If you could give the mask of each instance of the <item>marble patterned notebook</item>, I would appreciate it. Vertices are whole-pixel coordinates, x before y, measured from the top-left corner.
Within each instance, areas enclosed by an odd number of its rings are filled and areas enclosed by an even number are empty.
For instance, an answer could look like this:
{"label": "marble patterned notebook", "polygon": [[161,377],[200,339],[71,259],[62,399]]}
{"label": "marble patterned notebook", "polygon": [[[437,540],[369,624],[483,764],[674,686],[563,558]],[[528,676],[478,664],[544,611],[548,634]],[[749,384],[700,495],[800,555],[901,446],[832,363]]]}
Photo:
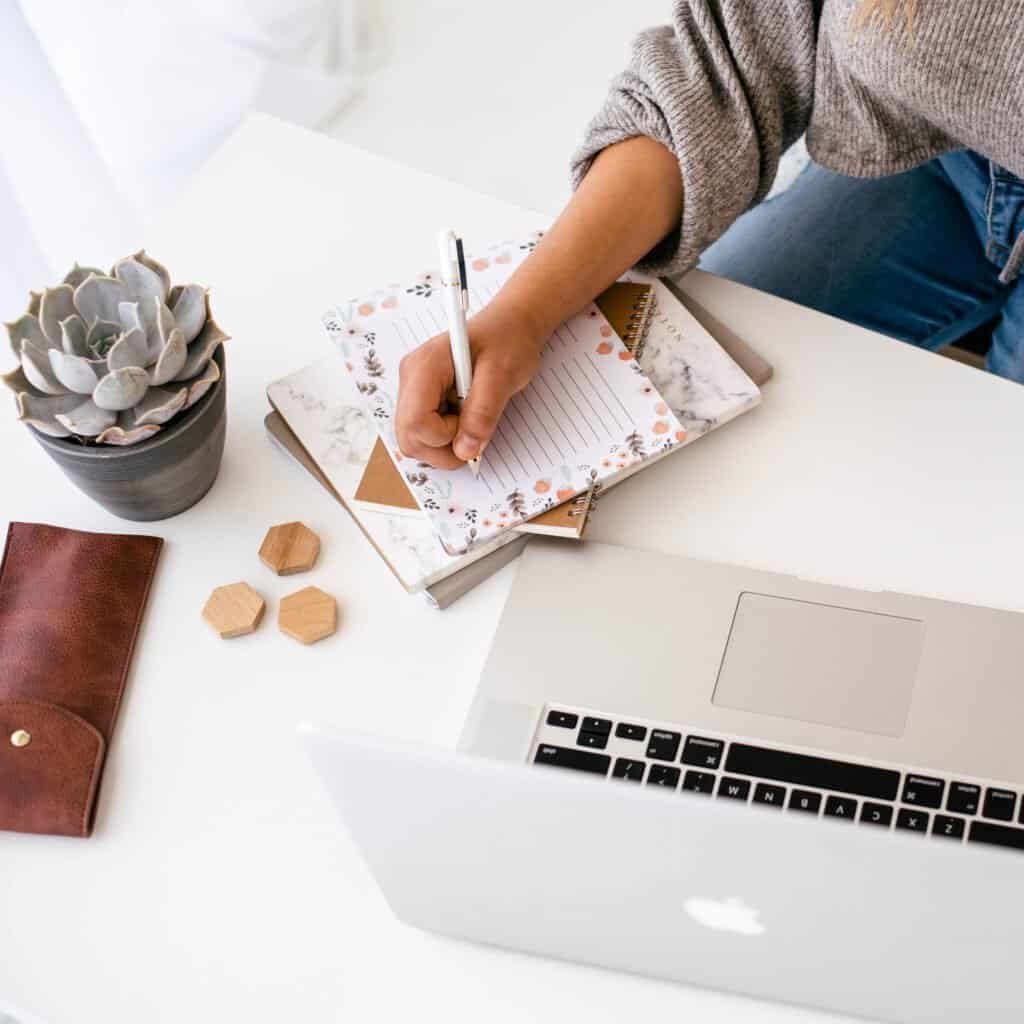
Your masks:
{"label": "marble patterned notebook", "polygon": [[[395,285],[334,307],[322,319],[383,442],[447,553],[456,556],[547,510],[555,502],[612,485],[756,403],[760,394],[756,386],[702,330],[704,345],[686,347],[681,337],[659,341],[652,331],[639,364],[594,303],[558,328],[545,347],[535,381],[511,401],[474,477],[467,466],[455,471],[438,470],[401,454],[392,425],[398,396],[398,366],[402,356],[447,326],[436,271],[427,271],[405,286]],[[496,245],[468,260],[471,315],[489,302],[537,242],[533,239]]]}

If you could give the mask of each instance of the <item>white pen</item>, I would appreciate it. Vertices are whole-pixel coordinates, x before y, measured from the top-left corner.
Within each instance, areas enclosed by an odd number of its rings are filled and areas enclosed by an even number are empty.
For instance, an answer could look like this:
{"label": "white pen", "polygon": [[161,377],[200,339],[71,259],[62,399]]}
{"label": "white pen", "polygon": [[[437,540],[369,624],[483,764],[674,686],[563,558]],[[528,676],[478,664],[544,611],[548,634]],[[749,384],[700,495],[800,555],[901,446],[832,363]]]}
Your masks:
{"label": "white pen", "polygon": [[[444,290],[449,330],[450,345],[454,368],[456,394],[460,402],[468,396],[472,382],[472,365],[466,314],[468,310],[468,290],[462,241],[452,230],[444,230],[439,235],[439,245],[441,282]],[[470,468],[474,475],[479,475],[480,461],[478,457],[469,461]]]}

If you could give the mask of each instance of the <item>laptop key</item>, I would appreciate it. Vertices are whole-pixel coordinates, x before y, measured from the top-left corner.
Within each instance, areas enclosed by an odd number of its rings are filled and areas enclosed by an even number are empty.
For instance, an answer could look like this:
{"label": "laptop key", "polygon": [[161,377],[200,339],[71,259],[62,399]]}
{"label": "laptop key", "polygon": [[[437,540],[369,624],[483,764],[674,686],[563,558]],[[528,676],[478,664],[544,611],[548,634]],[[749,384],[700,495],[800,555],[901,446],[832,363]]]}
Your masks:
{"label": "laptop key", "polygon": [[663,730],[652,729],[646,753],[648,757],[660,760],[674,761],[678,752],[681,737],[680,733]]}
{"label": "laptop key", "polygon": [[821,794],[801,789],[792,789],[790,797],[788,807],[791,810],[807,813],[816,814],[819,812],[821,804]]}
{"label": "laptop key", "polygon": [[607,719],[589,716],[584,716],[582,722],[581,729],[586,732],[608,735],[611,730],[611,721]]}
{"label": "laptop key", "polygon": [[1024,851],[1024,829],[990,823],[974,819],[970,824],[968,835],[968,842],[977,842],[1016,849]]}
{"label": "laptop key", "polygon": [[696,736],[687,736],[684,746],[681,759],[682,763],[701,767],[712,770],[719,768],[726,744],[722,741]]}
{"label": "laptop key", "polygon": [[859,820],[862,823],[884,827],[891,826],[894,809],[889,805],[865,801],[862,805]]}
{"label": "laptop key", "polygon": [[1008,821],[1012,820],[1016,801],[1016,794],[1012,791],[990,787],[986,791],[982,811],[982,815],[987,818]]}
{"label": "laptop key", "polygon": [[607,746],[608,738],[608,734],[581,731],[576,739],[578,745],[596,749],[603,749]]}
{"label": "laptop key", "polygon": [[552,710],[548,713],[546,721],[548,725],[559,727],[572,729],[576,727],[578,720],[578,715],[567,712]]}
{"label": "laptop key", "polygon": [[717,793],[718,797],[722,797],[737,800],[746,801],[750,792],[750,782],[747,780],[728,777],[722,777],[719,784]]}
{"label": "laptop key", "polygon": [[966,824],[963,818],[937,814],[934,818],[932,829],[933,835],[951,838],[959,840],[963,838]]}
{"label": "laptop key", "polygon": [[902,803],[933,808],[941,807],[945,784],[941,779],[917,775],[908,773],[905,780],[902,798]]}
{"label": "laptop key", "polygon": [[781,809],[785,802],[785,796],[786,792],[785,787],[762,783],[758,783],[755,788],[752,799],[753,803],[776,808]]}
{"label": "laptop key", "polygon": [[616,726],[615,733],[616,737],[630,740],[643,741],[646,737],[647,731],[646,727],[627,723],[620,723]]}
{"label": "laptop key", "polygon": [[671,788],[675,788],[678,784],[681,773],[680,769],[665,765],[659,765],[655,764],[650,766],[647,779],[647,784]]}
{"label": "laptop key", "polygon": [[712,773],[692,770],[688,770],[685,774],[682,787],[684,791],[707,795],[711,795],[714,789],[715,777]]}
{"label": "laptop key", "polygon": [[852,821],[856,818],[857,800],[850,798],[831,795],[826,798],[823,816]]}
{"label": "laptop key", "polygon": [[612,774],[614,778],[624,779],[628,781],[641,782],[645,768],[645,763],[641,761],[624,758],[618,758],[615,762],[614,768]]}
{"label": "laptop key", "polygon": [[548,744],[541,744],[538,748],[534,759],[535,763],[573,769],[598,774],[606,775],[611,764],[611,756],[593,753],[589,751],[566,748]]}
{"label": "laptop key", "polygon": [[957,782],[953,782],[950,787],[949,795],[947,800],[946,809],[952,812],[963,814],[973,815],[977,813],[979,807],[981,791],[979,785]]}
{"label": "laptop key", "polygon": [[896,823],[897,829],[919,832],[927,832],[930,817],[928,813],[914,809],[906,808],[901,808],[897,814]]}

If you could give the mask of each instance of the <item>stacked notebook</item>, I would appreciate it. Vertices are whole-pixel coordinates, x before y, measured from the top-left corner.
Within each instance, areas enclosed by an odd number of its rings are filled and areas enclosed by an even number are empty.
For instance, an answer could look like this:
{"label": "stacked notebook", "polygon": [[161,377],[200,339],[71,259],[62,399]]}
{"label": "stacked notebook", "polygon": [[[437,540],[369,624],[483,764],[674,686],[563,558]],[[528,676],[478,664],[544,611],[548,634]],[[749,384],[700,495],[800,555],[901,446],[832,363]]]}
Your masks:
{"label": "stacked notebook", "polygon": [[[400,454],[392,422],[398,395],[398,365],[403,355],[446,327],[436,274],[429,271],[404,286],[392,286],[334,307],[323,319],[337,353],[270,385],[267,393],[276,414],[267,418],[270,434],[337,496],[407,590],[423,592],[441,606],[516,555],[530,532],[578,539],[598,494],[758,404],[758,385],[695,320],[666,285],[654,279],[619,282],[555,332],[545,348],[535,381],[512,400],[482,460],[481,472],[436,470]],[[468,261],[472,314],[488,302],[534,246],[532,240],[498,245]]]}

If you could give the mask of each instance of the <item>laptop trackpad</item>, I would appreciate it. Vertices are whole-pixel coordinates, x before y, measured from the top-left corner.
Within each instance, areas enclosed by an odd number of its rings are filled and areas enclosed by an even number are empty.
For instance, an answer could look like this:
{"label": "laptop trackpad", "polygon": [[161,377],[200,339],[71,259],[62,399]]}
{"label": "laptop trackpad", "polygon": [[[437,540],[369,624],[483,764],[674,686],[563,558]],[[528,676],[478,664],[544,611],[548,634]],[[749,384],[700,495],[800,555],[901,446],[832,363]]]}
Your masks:
{"label": "laptop trackpad", "polygon": [[716,705],[866,732],[899,737],[904,728],[924,637],[924,623],[920,620],[745,592],[740,597],[712,700]]}

